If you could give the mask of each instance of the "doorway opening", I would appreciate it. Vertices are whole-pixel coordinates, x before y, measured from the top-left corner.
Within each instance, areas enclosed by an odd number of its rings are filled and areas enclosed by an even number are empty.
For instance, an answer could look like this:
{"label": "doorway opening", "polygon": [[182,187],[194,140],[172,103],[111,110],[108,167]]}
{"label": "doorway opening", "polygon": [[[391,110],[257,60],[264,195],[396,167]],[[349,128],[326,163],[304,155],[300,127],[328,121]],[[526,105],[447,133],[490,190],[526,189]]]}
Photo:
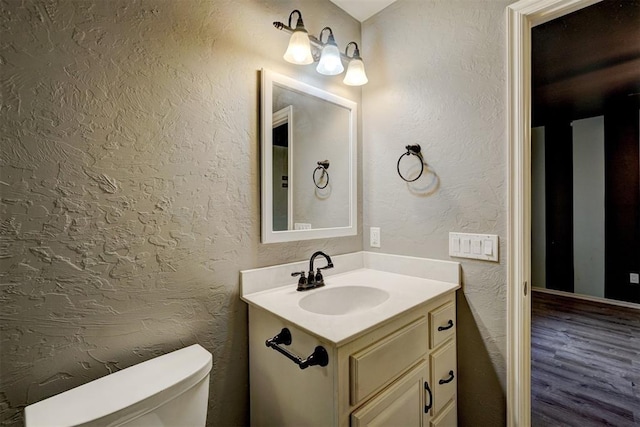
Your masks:
{"label": "doorway opening", "polygon": [[598,0],[522,0],[507,7],[508,55],[508,121],[509,155],[509,209],[508,280],[507,332],[508,336],[507,400],[507,422],[509,426],[531,425],[531,361],[530,357],[531,339],[531,228],[532,221],[531,206],[531,34],[532,28],[599,2]]}
{"label": "doorway opening", "polygon": [[530,159],[531,99],[531,28],[535,26],[594,4],[598,0],[522,0],[507,7],[508,57],[507,65],[508,69],[508,131],[509,163],[507,272],[507,338],[508,342],[507,379],[507,425],[512,426],[527,426],[531,424],[531,362],[530,358],[531,336],[531,300],[529,291],[531,276],[531,244],[530,240],[531,224],[530,206],[531,202],[531,163]]}

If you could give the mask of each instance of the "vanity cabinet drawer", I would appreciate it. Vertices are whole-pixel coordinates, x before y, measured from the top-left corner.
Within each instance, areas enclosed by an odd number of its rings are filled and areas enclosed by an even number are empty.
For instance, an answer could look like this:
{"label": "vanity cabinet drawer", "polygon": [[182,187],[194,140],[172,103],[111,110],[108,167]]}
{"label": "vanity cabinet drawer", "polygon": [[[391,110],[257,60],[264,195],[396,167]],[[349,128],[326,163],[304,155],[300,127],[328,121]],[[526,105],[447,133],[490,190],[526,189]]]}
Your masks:
{"label": "vanity cabinet drawer", "polygon": [[456,341],[453,340],[444,346],[431,354],[432,387],[434,396],[433,411],[434,416],[438,416],[440,412],[456,394],[457,386],[456,347],[455,348]]}
{"label": "vanity cabinet drawer", "polygon": [[433,427],[457,427],[457,409],[456,402],[452,401],[442,412],[437,418],[431,421],[430,426]]}
{"label": "vanity cabinet drawer", "polygon": [[392,381],[415,363],[428,352],[428,326],[426,317],[420,318],[373,344],[351,355],[349,359],[350,381],[350,400],[352,405],[356,405],[373,393]]}
{"label": "vanity cabinet drawer", "polygon": [[430,348],[433,349],[437,347],[446,340],[455,335],[456,329],[456,314],[454,302],[449,302],[429,313],[431,327],[430,342]]}

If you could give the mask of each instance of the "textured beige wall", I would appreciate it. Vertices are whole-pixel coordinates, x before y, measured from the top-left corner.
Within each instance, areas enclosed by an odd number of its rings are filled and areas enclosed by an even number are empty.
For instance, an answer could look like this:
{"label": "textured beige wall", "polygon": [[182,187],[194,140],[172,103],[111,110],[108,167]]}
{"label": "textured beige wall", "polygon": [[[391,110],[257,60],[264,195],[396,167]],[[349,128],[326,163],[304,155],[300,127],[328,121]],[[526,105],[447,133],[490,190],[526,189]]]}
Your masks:
{"label": "textured beige wall", "polygon": [[319,248],[333,255],[362,249],[362,235],[347,238],[269,245],[259,244],[259,69],[264,67],[318,85],[359,102],[361,89],[348,89],[336,78],[319,77],[311,67],[297,68],[281,60],[289,37],[271,26],[273,20],[285,21],[293,8],[302,9],[308,29],[316,34],[325,24],[333,27],[342,48],[349,40],[359,40],[360,25],[327,0],[268,1],[250,0],[76,0],[10,0],[1,2],[0,68],[2,87],[0,210],[0,330],[1,336],[0,425],[20,425],[23,406],[158,355],[197,342],[214,353],[209,414],[209,425],[247,425],[248,391],[246,309],[238,297],[239,270],[304,259]]}
{"label": "textured beige wall", "polygon": [[[364,157],[364,227],[381,226],[382,252],[448,259],[448,231],[499,234],[502,243],[500,252],[505,253],[507,206],[505,24],[506,0],[400,0],[363,24],[363,55],[370,82],[363,90]],[[506,339],[506,272],[505,257],[501,255],[500,263],[455,259],[462,263],[464,284],[458,298],[458,366],[459,418],[461,426],[497,426],[505,423]],[[430,169],[423,178],[408,186],[396,174],[396,162],[407,144],[420,144]],[[364,232],[364,246],[368,249],[368,232]]]}

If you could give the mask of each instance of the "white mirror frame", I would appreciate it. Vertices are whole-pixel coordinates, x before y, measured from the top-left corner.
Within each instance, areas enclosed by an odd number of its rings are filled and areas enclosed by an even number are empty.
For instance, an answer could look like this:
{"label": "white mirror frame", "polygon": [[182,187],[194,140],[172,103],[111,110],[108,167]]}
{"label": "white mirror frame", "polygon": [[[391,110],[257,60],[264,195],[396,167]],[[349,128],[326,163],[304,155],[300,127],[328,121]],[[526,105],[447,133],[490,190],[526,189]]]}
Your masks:
{"label": "white mirror frame", "polygon": [[[261,74],[261,239],[262,243],[273,243],[315,239],[357,235],[357,103],[286,76],[268,70],[262,69]],[[350,158],[349,189],[349,224],[343,227],[339,227],[299,230],[273,231],[273,207],[272,156],[273,136],[272,132],[273,112],[273,84],[289,88],[292,90],[319,98],[347,109],[350,113],[349,128],[349,154]]]}
{"label": "white mirror frame", "polygon": [[508,98],[509,178],[509,189],[507,279],[507,345],[508,349],[507,374],[507,426],[531,426],[531,301],[530,278],[531,248],[530,244],[531,228],[531,160],[530,156],[531,112],[531,28],[596,3],[601,0],[520,0],[506,8],[508,37],[507,56],[508,76],[507,80]]}

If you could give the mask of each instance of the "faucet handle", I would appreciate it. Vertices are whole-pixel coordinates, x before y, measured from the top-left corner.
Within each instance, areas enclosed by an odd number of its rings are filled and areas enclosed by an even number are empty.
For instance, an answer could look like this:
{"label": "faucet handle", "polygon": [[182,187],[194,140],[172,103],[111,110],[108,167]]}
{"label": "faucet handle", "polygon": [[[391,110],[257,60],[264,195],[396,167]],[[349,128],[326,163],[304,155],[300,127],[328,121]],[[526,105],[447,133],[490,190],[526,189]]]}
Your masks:
{"label": "faucet handle", "polygon": [[304,289],[307,285],[307,279],[305,275],[305,271],[299,271],[301,272],[297,272],[291,273],[291,277],[300,276],[299,280],[298,281],[298,290],[300,290]]}
{"label": "faucet handle", "polygon": [[327,266],[323,267],[319,267],[316,269],[315,280],[316,283],[324,283],[323,280],[323,276],[321,272],[321,270],[333,268],[334,267],[332,263],[329,263]]}
{"label": "faucet handle", "polygon": [[301,271],[299,272],[295,272],[291,273],[292,278],[293,277],[297,276],[301,276],[300,279],[301,280],[305,279],[306,281],[305,272],[306,271]]}

